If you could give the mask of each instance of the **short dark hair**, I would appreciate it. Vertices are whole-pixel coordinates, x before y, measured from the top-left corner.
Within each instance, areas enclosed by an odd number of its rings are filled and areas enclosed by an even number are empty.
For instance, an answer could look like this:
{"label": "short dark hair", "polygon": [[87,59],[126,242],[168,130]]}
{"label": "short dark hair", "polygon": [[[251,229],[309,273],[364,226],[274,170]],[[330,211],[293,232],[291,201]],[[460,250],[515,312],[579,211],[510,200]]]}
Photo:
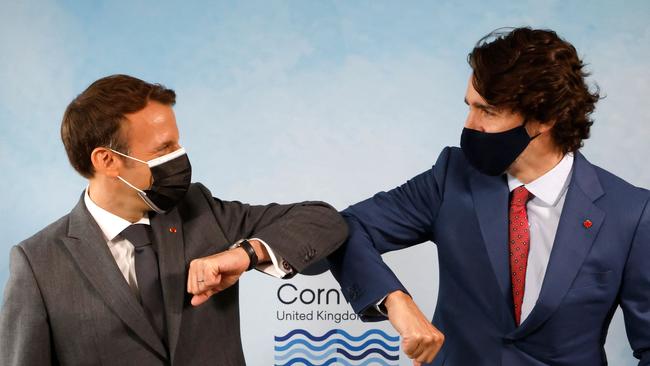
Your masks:
{"label": "short dark hair", "polygon": [[174,91],[159,84],[152,84],[128,75],[112,75],[98,80],[93,83],[69,104],[64,114],[61,126],[61,137],[69,160],[74,169],[86,178],[91,178],[95,173],[91,160],[91,152],[98,147],[108,147],[121,152],[129,152],[125,136],[121,133],[121,126],[126,115],[144,109],[149,101],[154,101],[170,106],[174,106],[176,96]]}
{"label": "short dark hair", "polygon": [[480,40],[468,56],[468,62],[473,70],[473,86],[486,102],[498,108],[504,108],[520,113],[527,119],[535,119],[542,123],[556,122],[551,131],[554,141],[565,153],[578,150],[583,144],[583,140],[588,138],[593,121],[590,117],[595,108],[596,102],[600,99],[598,87],[592,93],[584,80],[590,74],[584,70],[585,65],[578,56],[575,48],[568,42],[562,39],[552,30],[524,28],[503,28],[495,30]]}

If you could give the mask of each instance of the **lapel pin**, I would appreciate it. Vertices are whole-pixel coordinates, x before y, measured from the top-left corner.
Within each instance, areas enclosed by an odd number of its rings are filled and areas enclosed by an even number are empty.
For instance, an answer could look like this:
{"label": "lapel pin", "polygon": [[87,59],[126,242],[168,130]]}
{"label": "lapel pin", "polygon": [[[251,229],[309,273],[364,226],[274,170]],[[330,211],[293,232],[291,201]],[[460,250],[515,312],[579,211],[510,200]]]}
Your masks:
{"label": "lapel pin", "polygon": [[583,222],[583,226],[588,229],[592,227],[593,225],[592,221],[588,219]]}
{"label": "lapel pin", "polygon": [[177,231],[176,227],[170,227],[169,230],[170,233],[176,233]]}

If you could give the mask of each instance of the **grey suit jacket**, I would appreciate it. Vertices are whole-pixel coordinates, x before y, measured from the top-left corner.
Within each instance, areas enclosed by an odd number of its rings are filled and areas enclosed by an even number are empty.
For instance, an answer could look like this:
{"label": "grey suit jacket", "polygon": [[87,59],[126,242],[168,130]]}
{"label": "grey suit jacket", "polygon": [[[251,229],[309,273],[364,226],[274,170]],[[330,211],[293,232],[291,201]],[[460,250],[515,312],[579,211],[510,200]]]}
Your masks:
{"label": "grey suit jacket", "polygon": [[158,249],[169,345],[167,350],[148,322],[141,306],[127,284],[109,250],[101,231],[81,200],[71,212],[32,237],[11,248],[10,278],[7,284],[0,319],[0,366],[51,365],[245,365],[240,336],[237,284],[215,295],[206,304],[192,308],[186,289],[186,274],[190,260],[226,250],[232,243],[242,238],[256,237],[262,239],[299,271],[329,254],[344,241],[347,235],[347,227],[336,211],[325,203],[309,202],[287,205],[252,206],[238,202],[228,202],[213,198],[205,186],[193,183],[181,204],[167,215],[151,215],[151,224]]}

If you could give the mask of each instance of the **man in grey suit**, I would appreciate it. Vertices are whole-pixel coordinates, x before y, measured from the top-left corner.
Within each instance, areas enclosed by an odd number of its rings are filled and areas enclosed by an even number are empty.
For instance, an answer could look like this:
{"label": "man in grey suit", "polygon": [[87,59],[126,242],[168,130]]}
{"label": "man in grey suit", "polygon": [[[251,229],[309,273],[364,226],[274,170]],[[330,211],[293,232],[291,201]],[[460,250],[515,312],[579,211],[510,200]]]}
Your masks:
{"label": "man in grey suit", "polygon": [[191,169],[187,155],[180,145],[174,113],[175,93],[168,88],[123,75],[116,75],[97,80],[69,105],[63,118],[61,134],[71,165],[90,181],[79,202],[71,212],[12,249],[10,275],[0,316],[0,365],[245,365],[240,339],[237,280],[244,271],[256,268],[278,277],[288,277],[329,254],[345,240],[348,228],[333,208],[321,202],[258,206],[216,199],[201,183],[190,183]]}

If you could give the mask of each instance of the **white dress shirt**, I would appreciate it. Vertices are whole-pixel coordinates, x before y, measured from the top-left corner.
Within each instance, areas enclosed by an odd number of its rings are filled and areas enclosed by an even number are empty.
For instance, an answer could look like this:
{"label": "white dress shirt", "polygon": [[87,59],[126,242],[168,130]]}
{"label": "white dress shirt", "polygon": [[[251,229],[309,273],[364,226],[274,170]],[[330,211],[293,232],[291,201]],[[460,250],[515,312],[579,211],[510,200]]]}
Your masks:
{"label": "white dress shirt", "polygon": [[573,153],[568,153],[563,158],[553,169],[528,184],[524,184],[514,177],[508,174],[508,185],[511,192],[516,188],[523,185],[534,197],[527,204],[530,239],[530,248],[528,258],[524,295],[521,313],[521,323],[530,314],[538,299],[549,260],[569,184],[574,158]]}
{"label": "white dress shirt", "polygon": [[[89,195],[88,188],[84,196],[84,202],[88,210],[100,228],[119,269],[136,296],[139,296],[135,267],[134,247],[133,244],[119,235],[123,230],[132,224],[132,223],[100,207],[92,201]],[[258,264],[256,269],[275,277],[282,278],[294,272],[288,264],[283,258],[275,255],[270,247],[264,241],[257,238],[252,238],[248,240],[257,240],[265,246],[271,258],[271,263]],[[150,224],[149,218],[145,213],[145,216],[133,224]]]}

